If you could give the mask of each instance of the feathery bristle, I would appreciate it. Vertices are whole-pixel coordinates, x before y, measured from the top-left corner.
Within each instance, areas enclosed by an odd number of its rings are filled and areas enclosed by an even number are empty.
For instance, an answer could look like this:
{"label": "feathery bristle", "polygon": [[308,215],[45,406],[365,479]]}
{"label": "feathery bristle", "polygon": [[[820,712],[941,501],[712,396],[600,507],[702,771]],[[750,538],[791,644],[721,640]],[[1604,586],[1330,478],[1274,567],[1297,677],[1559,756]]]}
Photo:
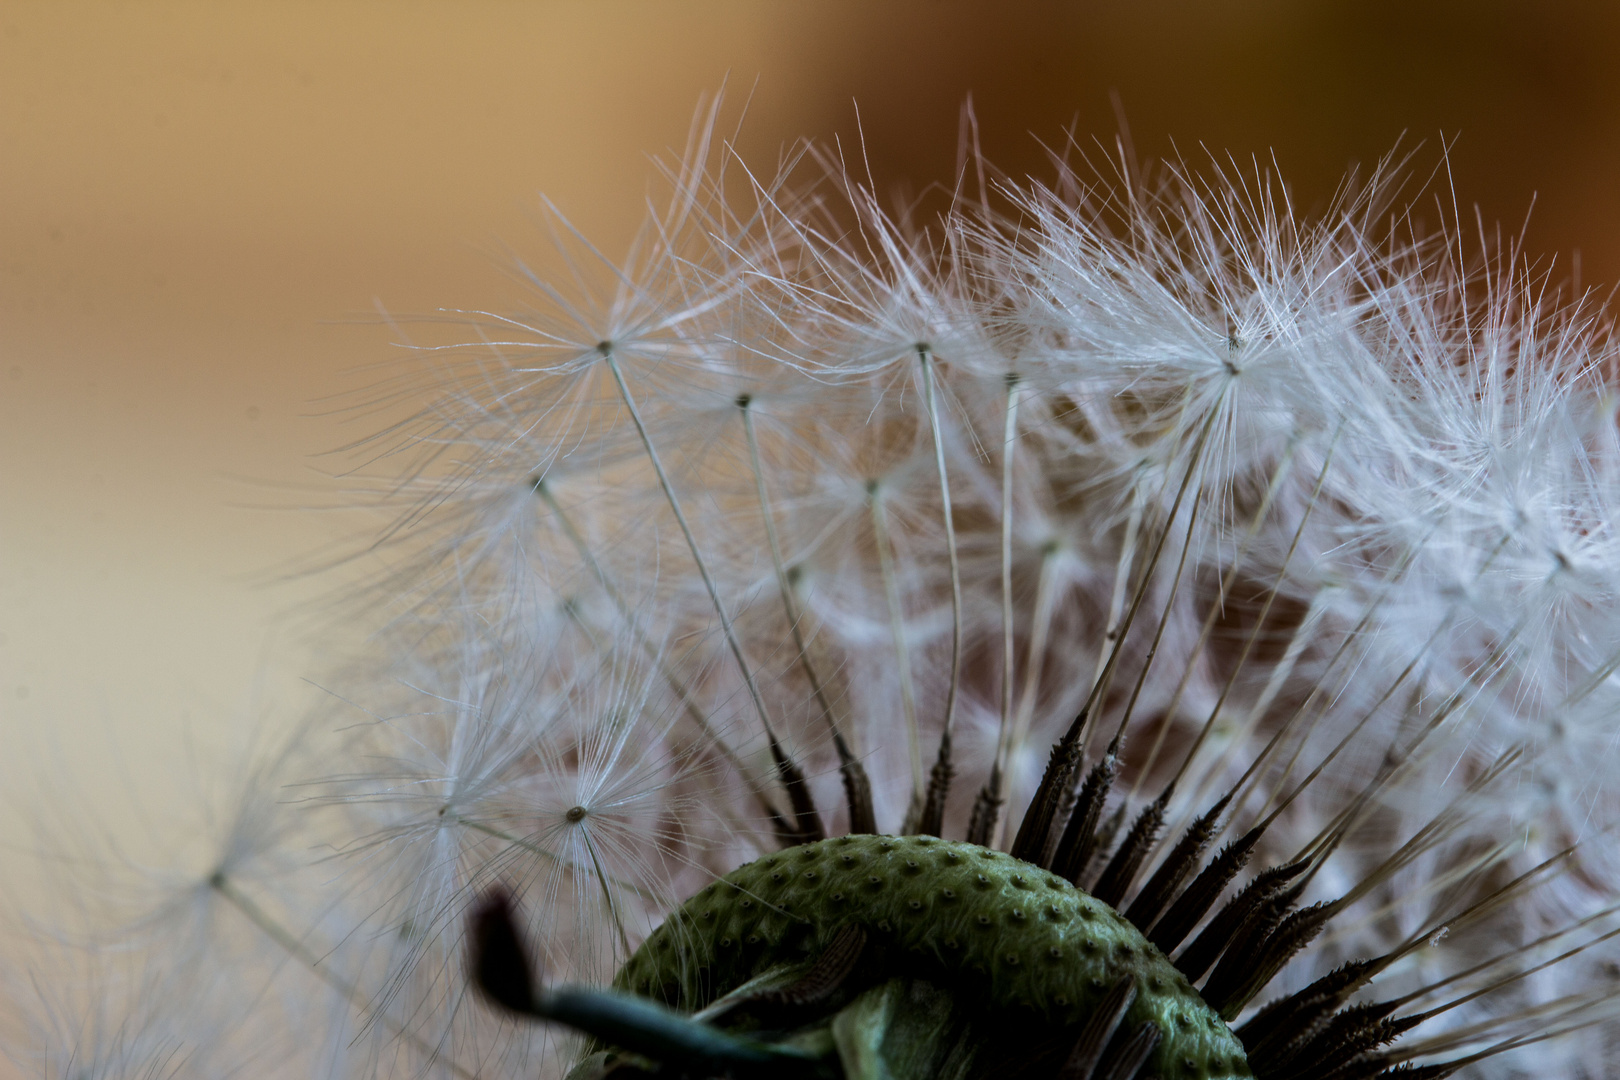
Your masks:
{"label": "feathery bristle", "polygon": [[[476,983],[511,1010],[566,1020],[625,1051],[623,1069],[867,1071],[973,1079],[1006,1073],[1118,1080],[1178,1070],[1194,1035],[1147,1008],[1172,983],[1238,1046],[1258,1080],[1516,1075],[1535,1054],[1557,1054],[1567,1076],[1597,1078],[1620,1035],[1612,994],[1620,811],[1606,782],[1620,682],[1620,552],[1613,523],[1620,458],[1604,316],[1583,302],[1563,306],[1511,249],[1466,261],[1454,236],[1419,234],[1386,167],[1310,222],[1297,219],[1265,175],[1170,165],[1156,185],[1127,170],[1112,184],[1062,166],[1055,184],[1001,179],[925,224],[884,213],[873,196],[813,148],[793,160],[826,167],[817,184],[736,174],[709,116],[631,257],[612,264],[560,222],[577,288],[535,280],[536,311],[458,314],[474,343],[425,346],[437,395],[416,417],[363,445],[399,518],[376,548],[390,566],[348,598],[378,621],[376,653],[330,708],[341,735],[285,776],[302,796],[263,814],[321,824],[323,846],[287,871],[285,903],[255,900],[271,874],[198,892],[249,917],[263,948],[338,995],[328,1027],[357,1045],[351,1074],[563,1075],[578,1055],[560,1030],[515,1026],[467,1005],[464,952],[474,947]],[[889,913],[867,925],[739,894],[709,933],[691,902],[751,860],[821,858],[823,838],[886,832],[940,845],[964,835],[1010,873],[1006,927],[1053,924],[1020,890],[1084,888],[1135,935],[1115,951],[1155,973],[1090,986],[1089,1010],[1040,979],[1064,949],[1004,953],[980,979],[948,968],[962,931],[919,895],[907,909],[940,933],[926,959],[906,958]],[[647,942],[712,1011],[679,1016],[606,985]],[[760,949],[759,969],[728,985],[699,961],[708,948]],[[874,873],[865,894],[818,898],[849,911],[892,885]],[[480,896],[511,896],[463,929]]]}

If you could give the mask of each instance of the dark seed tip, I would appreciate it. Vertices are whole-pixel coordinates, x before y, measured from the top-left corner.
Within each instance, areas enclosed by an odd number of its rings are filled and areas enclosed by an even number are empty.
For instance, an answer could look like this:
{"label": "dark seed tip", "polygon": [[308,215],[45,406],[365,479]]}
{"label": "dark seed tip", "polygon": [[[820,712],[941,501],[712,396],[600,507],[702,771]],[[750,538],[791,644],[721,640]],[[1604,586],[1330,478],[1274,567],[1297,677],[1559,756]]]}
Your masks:
{"label": "dark seed tip", "polygon": [[529,958],[516,923],[512,898],[503,889],[487,892],[470,917],[471,962],[473,981],[489,999],[508,1010],[529,1015],[535,1014],[533,978]]}

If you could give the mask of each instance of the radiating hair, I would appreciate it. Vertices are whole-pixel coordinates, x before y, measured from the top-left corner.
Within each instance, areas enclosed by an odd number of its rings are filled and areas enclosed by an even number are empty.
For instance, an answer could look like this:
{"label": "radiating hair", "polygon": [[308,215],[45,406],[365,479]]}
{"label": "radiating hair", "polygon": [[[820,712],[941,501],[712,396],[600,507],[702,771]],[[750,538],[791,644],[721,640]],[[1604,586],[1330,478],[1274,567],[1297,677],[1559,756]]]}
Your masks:
{"label": "radiating hair", "polygon": [[[344,1071],[530,1077],[564,1070],[572,1043],[494,1019],[468,999],[462,925],[478,894],[495,886],[520,902],[548,978],[606,982],[683,900],[751,858],[843,833],[931,834],[1002,849],[1074,882],[1120,910],[1175,962],[1274,1076],[1374,1052],[1382,1069],[1603,1076],[1616,1048],[1613,755],[1620,651],[1614,350],[1605,313],[1485,234],[1470,245],[1442,201],[1437,232],[1418,221],[1433,192],[1387,161],[1307,220],[1265,169],[1055,160],[1047,183],[967,167],[936,209],[888,213],[835,155],[804,147],[768,180],[733,159],[709,111],[629,257],[609,262],[554,214],[569,283],[529,275],[531,310],[445,313],[452,335],[385,392],[429,398],[419,412],[354,448],[392,522],[372,551],[386,564],[346,599],[378,623],[375,658],[343,692],[349,718],[294,812],[320,814],[331,843],[306,869],[331,887],[326,905],[275,920],[343,1001]],[[1310,1030],[1314,1057],[1277,1033]]]}

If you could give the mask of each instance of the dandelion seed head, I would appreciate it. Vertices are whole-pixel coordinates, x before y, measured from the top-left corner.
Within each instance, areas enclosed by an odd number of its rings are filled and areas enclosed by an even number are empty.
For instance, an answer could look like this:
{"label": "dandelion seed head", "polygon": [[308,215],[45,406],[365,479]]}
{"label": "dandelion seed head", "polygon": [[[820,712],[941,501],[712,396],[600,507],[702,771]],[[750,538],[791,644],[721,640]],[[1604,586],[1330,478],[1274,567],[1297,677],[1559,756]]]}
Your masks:
{"label": "dandelion seed head", "polygon": [[[717,178],[727,155],[700,124],[691,158],[669,168],[674,190],[622,262],[610,262],[554,215],[574,287],[530,276],[533,311],[458,313],[467,341],[416,349],[432,397],[412,419],[357,447],[394,522],[374,549],[386,565],[353,592],[379,626],[330,767],[305,793],[333,838],[299,871],[329,885],[261,912],[328,950],[372,1069],[561,1075],[579,1047],[554,1029],[517,1027],[470,1004],[465,916],[483,892],[500,889],[548,982],[610,983],[645,941],[706,949],[682,907],[741,866],[855,830],[967,835],[1065,877],[1153,929],[1186,881],[1148,903],[1174,843],[1211,810],[1211,852],[1253,833],[1251,863],[1224,896],[1283,870],[1270,934],[1292,917],[1311,940],[1250,987],[1241,963],[1271,937],[1212,955],[1188,978],[1272,1076],[1288,1075],[1258,1031],[1267,994],[1296,994],[1348,963],[1381,958],[1357,1002],[1398,999],[1423,1021],[1377,1066],[1460,1061],[1477,1077],[1515,1076],[1539,1053],[1595,1078],[1617,1037],[1612,898],[1620,877],[1612,769],[1620,661],[1614,504],[1619,449],[1606,326],[1594,308],[1560,305],[1514,251],[1485,251],[1469,266],[1448,238],[1415,234],[1390,163],[1311,220],[1298,220],[1269,176],[1227,164],[1170,166],[1159,182],[1010,181],[927,222],[890,213],[834,165],[817,181]],[[286,838],[257,824],[235,838],[192,899],[211,904]],[[1188,971],[1213,920],[1203,908],[1164,951]],[[1019,839],[1045,793],[1053,796],[1053,835]],[[1079,812],[1091,774],[1109,778],[1090,819]],[[1059,790],[1045,779],[1065,752],[1075,764]]]}

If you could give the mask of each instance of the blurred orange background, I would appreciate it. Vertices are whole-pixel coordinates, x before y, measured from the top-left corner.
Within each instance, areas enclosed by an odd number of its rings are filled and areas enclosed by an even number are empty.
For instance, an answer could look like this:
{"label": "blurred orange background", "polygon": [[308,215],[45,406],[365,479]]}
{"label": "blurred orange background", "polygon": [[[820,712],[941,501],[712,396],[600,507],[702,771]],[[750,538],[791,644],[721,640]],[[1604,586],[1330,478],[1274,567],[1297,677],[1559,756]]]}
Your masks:
{"label": "blurred orange background", "polygon": [[880,190],[915,190],[953,175],[960,106],[971,91],[989,156],[1015,176],[1044,170],[1044,149],[1072,125],[1082,145],[1112,144],[1121,105],[1140,157],[1275,159],[1300,208],[1321,208],[1348,167],[1418,143],[1425,176],[1447,144],[1459,204],[1517,233],[1531,207],[1526,249],[1555,263],[1552,276],[1603,288],[1619,279],[1620,4],[1184,0],[1113,5],[895,0],[880,2],[627,2],[11,3],[0,5],[0,729],[4,854],[13,890],[27,895],[34,826],[98,820],[131,852],[160,852],[165,829],[194,802],[207,750],[263,716],[295,714],[321,659],[296,614],[330,586],[319,578],[267,585],[277,571],[338,535],[330,515],[299,507],[334,505],[330,451],[364,429],[326,414],[326,398],[367,381],[354,370],[395,356],[377,313],[485,306],[516,297],[501,269],[505,242],[529,255],[545,248],[534,223],[541,190],[608,253],[623,249],[654,177],[647,155],[680,147],[700,96],[728,82],[734,105],[751,101],[739,148],[767,171],[796,136],[857,138],[856,109]]}

